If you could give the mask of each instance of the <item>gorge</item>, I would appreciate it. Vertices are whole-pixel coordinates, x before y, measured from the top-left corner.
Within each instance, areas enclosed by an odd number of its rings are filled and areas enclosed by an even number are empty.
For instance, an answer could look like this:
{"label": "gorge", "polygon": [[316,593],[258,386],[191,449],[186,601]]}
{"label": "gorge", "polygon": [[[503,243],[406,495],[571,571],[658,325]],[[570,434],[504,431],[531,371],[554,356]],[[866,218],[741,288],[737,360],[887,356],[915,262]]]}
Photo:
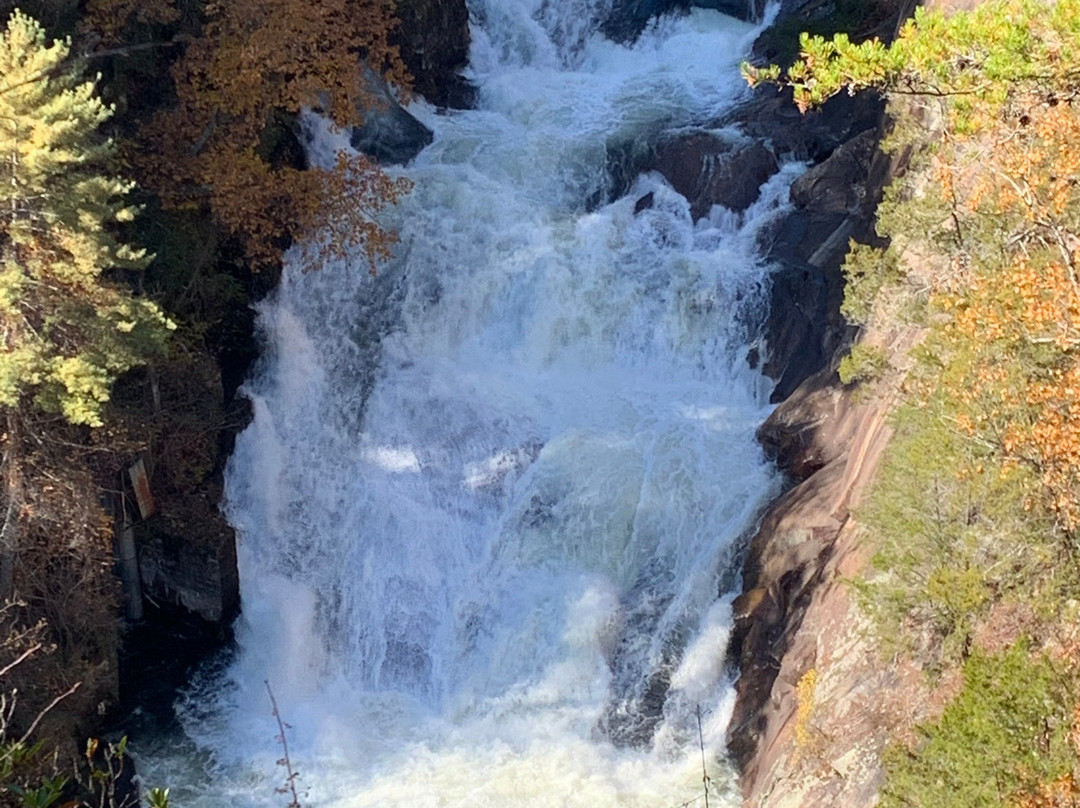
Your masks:
{"label": "gorge", "polygon": [[[384,221],[402,235],[396,257],[370,278],[363,260],[313,267],[295,246],[278,287],[258,308],[263,352],[244,388],[255,412],[228,465],[225,512],[238,533],[242,606],[235,648],[202,669],[178,701],[178,731],[138,744],[139,771],[145,783],[168,782],[183,805],[278,805],[280,751],[264,682],[270,683],[289,728],[290,751],[306,801],[316,805],[676,805],[700,798],[704,765],[715,804],[738,804],[740,793],[724,752],[735,693],[725,660],[744,544],[782,479],[764,457],[754,434],[769,412],[773,384],[759,369],[764,358],[786,392],[824,363],[843,335],[821,315],[837,304],[836,245],[823,246],[854,217],[865,227],[864,195],[831,211],[797,211],[788,200],[790,182],[859,129],[877,125],[877,106],[840,115],[841,126],[800,122],[804,136],[753,141],[765,125],[737,71],[762,27],[704,9],[658,18],[631,45],[613,42],[601,33],[612,10],[603,3],[473,3],[470,109],[446,111],[417,101],[410,109],[434,138],[402,171],[414,190]],[[313,118],[304,122],[310,159],[326,160],[349,140]],[[720,180],[678,188],[679,159]],[[713,206],[729,182],[756,175],[751,187]],[[866,186],[868,158],[841,185]],[[778,314],[777,294],[797,299],[798,305]],[[837,141],[811,154],[813,138]],[[771,301],[773,344],[764,344]]]}

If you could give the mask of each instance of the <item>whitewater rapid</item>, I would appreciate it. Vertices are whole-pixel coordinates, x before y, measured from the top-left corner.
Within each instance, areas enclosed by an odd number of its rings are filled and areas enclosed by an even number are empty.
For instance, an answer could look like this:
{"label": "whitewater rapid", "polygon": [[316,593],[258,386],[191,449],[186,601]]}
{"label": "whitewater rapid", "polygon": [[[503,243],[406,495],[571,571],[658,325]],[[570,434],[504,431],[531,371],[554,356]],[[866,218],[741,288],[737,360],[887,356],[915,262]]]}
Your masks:
{"label": "whitewater rapid", "polygon": [[[640,176],[626,195],[608,204],[608,157],[623,146],[715,118],[743,92],[736,67],[758,30],[709,11],[659,21],[630,48],[596,35],[604,0],[475,0],[470,76],[479,90],[476,110],[441,114],[419,103],[411,110],[435,132],[435,141],[404,170],[415,188],[383,221],[401,234],[396,256],[372,279],[363,258],[312,268],[295,249],[277,290],[258,310],[264,355],[245,387],[255,420],[239,438],[227,474],[226,514],[238,531],[243,605],[235,652],[200,675],[176,706],[185,737],[144,744],[139,757],[144,781],[171,784],[174,804],[186,806],[283,806],[281,753],[264,681],[269,681],[281,707],[304,806],[676,806],[701,797],[703,749],[713,805],[737,804],[722,745],[734,695],[725,662],[738,544],[778,483],[753,438],[768,409],[769,384],[745,360],[764,316],[768,272],[755,248],[758,231],[782,212],[796,167],[784,167],[744,215],[720,209],[694,226],[686,202],[657,175]],[[313,159],[326,159],[348,140],[310,120]],[[653,205],[635,213],[635,202],[651,192]]]}

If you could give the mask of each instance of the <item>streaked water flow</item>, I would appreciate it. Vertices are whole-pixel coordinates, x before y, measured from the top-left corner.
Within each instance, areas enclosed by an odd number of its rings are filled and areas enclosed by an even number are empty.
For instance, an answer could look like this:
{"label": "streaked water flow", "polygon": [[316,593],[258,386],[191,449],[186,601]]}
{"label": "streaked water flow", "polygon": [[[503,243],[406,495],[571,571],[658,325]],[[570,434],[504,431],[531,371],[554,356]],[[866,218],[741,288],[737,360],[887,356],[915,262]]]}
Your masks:
{"label": "streaked water flow", "polygon": [[[298,250],[260,315],[266,353],[246,387],[256,418],[239,439],[227,476],[227,514],[239,532],[244,610],[235,655],[194,683],[178,707],[188,742],[141,753],[146,780],[168,780],[180,805],[282,806],[280,752],[263,682],[269,679],[288,723],[292,757],[310,806],[670,806],[701,794],[698,709],[715,804],[735,804],[721,750],[733,695],[723,660],[729,627],[733,552],[776,483],[752,436],[767,412],[768,385],[745,362],[763,312],[764,271],[754,251],[755,234],[783,204],[795,168],[782,170],[744,216],[720,210],[694,227],[685,201],[654,175],[641,176],[626,196],[608,205],[607,156],[614,146],[714,117],[741,92],[736,63],[752,41],[753,28],[709,11],[661,21],[629,48],[594,34],[606,0],[475,0],[471,72],[480,92],[477,110],[444,114],[414,108],[437,136],[407,170],[416,188],[385,220],[402,234],[398,256],[371,279],[361,259],[308,271]],[[316,160],[342,141],[310,121]],[[655,204],[635,215],[635,201],[651,191]]]}

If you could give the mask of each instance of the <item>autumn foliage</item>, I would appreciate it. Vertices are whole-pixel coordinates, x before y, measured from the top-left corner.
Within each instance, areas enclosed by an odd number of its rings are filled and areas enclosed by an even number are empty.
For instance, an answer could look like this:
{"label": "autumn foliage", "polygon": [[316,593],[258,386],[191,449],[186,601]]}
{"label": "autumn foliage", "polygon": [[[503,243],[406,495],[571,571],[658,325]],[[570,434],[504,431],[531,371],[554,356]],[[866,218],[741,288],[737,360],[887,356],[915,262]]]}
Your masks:
{"label": "autumn foliage", "polygon": [[[934,303],[951,318],[945,327],[955,355],[963,354],[970,367],[956,393],[962,404],[957,424],[975,439],[986,440],[1005,464],[1024,464],[1035,470],[1042,488],[1031,492],[1030,504],[1046,506],[1056,513],[1063,531],[1071,535],[1080,525],[1080,289],[1076,276],[1080,255],[1080,112],[1063,87],[1035,92],[1028,91],[1011,99],[1012,109],[992,126],[958,137],[951,150],[959,159],[939,159],[942,193],[960,201],[955,205],[959,232],[955,272],[940,280]],[[965,225],[979,233],[990,221],[1000,227],[995,253],[967,262],[963,242]],[[956,193],[956,184],[971,187],[966,193]]]}
{"label": "autumn foliage", "polygon": [[232,0],[204,4],[198,22],[184,21],[174,0],[133,3],[128,0],[93,0],[88,10],[89,24],[105,37],[122,40],[133,35],[138,23],[158,26],[154,31],[170,30],[181,53],[171,67],[172,102],[157,111],[140,129],[132,156],[141,183],[170,207],[208,207],[220,226],[243,242],[248,258],[257,265],[276,261],[284,244],[318,230],[324,254],[341,255],[360,247],[372,263],[388,255],[395,236],[376,225],[373,215],[382,205],[393,203],[409,186],[404,180],[391,178],[366,157],[342,152],[335,167],[307,169],[273,155],[275,147],[303,109],[315,109],[343,128],[361,124],[364,110],[379,105],[370,83],[382,77],[405,92],[410,84],[396,47],[389,42],[396,23],[392,4],[386,0],[321,0],[317,4],[290,0]]}

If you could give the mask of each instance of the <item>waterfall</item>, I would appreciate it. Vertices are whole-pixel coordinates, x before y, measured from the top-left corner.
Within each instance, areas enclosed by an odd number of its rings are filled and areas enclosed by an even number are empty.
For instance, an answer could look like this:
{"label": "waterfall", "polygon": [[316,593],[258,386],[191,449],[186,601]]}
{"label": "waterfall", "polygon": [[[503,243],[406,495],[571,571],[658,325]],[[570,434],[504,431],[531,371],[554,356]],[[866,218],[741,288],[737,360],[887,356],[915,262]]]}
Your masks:
{"label": "waterfall", "polygon": [[[695,226],[685,201],[656,174],[642,175],[627,195],[609,204],[606,160],[615,146],[714,118],[742,93],[737,67],[758,29],[706,10],[657,22],[632,47],[615,44],[594,33],[609,4],[601,0],[475,0],[470,73],[479,90],[476,110],[440,114],[418,102],[412,109],[435,133],[435,141],[403,172],[415,183],[412,193],[383,219],[402,237],[394,258],[372,279],[362,257],[312,269],[298,247],[290,256],[279,288],[258,312],[265,353],[246,386],[255,420],[239,438],[227,474],[227,515],[239,532],[243,606],[235,653],[200,674],[176,706],[185,734],[142,747],[139,768],[149,783],[168,783],[181,806],[283,806],[281,751],[263,680],[269,680],[281,708],[305,806],[673,806],[701,795],[702,743],[715,805],[738,802],[722,749],[734,694],[724,658],[731,618],[737,544],[777,484],[753,437],[766,414],[769,385],[745,361],[763,318],[766,278],[755,237],[783,208],[796,167],[786,167],[764,187],[760,201],[742,215],[719,209]],[[325,159],[348,140],[311,120],[312,159]],[[635,201],[651,192],[654,204],[635,213]]]}

